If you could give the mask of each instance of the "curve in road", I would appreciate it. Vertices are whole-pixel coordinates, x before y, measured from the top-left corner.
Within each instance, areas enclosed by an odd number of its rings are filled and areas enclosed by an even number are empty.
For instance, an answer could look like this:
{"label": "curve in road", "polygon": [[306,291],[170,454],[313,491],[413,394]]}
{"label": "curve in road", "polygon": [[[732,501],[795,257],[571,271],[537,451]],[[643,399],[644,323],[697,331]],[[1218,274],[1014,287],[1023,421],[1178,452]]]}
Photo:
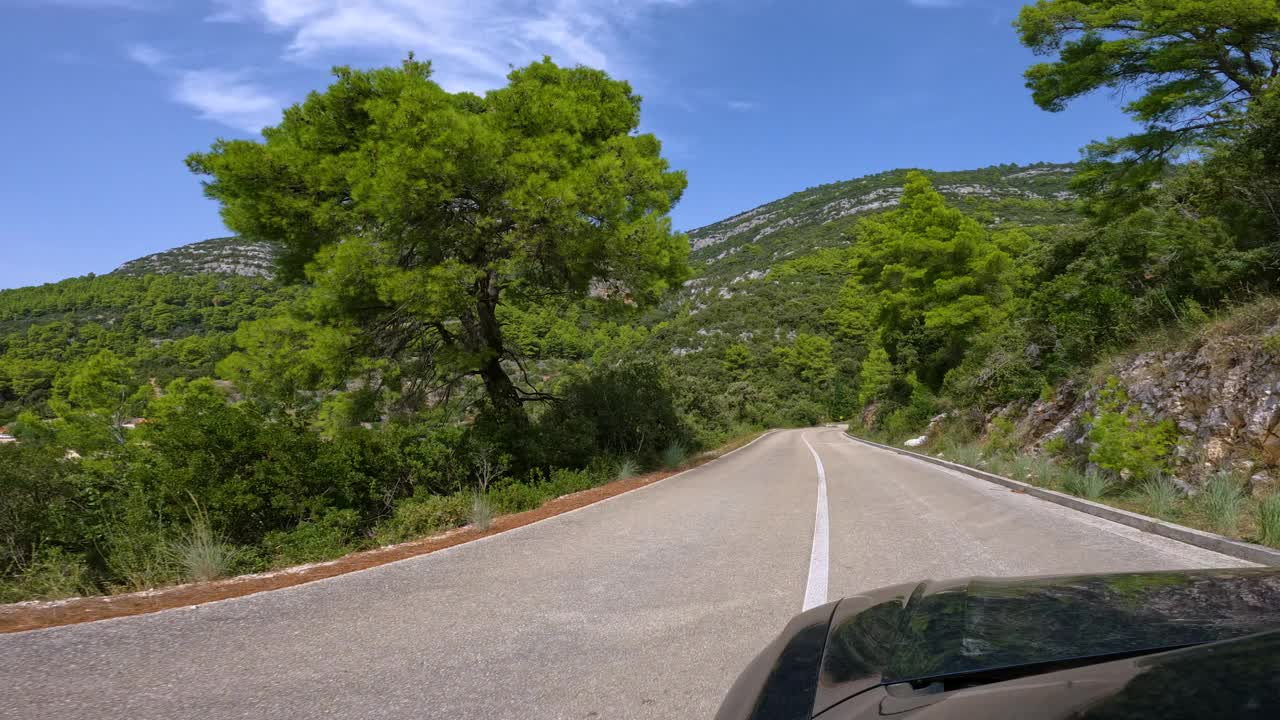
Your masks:
{"label": "curve in road", "polygon": [[824,468],[828,528],[826,593],[831,598],[904,581],[932,578],[1240,566],[1240,561],[1101,520],[913,459],[854,443],[834,428],[777,432],[721,460],[633,493],[478,542],[286,590],[150,615],[0,636],[0,718],[458,718],[709,718],[738,671],[792,616],[816,597],[810,570],[820,551],[819,467]]}

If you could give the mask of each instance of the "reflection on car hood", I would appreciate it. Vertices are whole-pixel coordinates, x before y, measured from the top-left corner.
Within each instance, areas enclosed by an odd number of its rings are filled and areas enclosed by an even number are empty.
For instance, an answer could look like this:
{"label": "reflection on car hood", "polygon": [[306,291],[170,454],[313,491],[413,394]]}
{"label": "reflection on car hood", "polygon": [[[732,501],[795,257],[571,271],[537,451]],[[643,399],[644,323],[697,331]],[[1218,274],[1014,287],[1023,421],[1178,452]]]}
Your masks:
{"label": "reflection on car hood", "polygon": [[814,714],[875,685],[944,677],[1017,666],[1130,653],[1224,640],[1280,627],[1280,575],[1273,568],[1017,579],[979,578],[953,582],[904,585],[839,601],[832,617],[813,706]]}

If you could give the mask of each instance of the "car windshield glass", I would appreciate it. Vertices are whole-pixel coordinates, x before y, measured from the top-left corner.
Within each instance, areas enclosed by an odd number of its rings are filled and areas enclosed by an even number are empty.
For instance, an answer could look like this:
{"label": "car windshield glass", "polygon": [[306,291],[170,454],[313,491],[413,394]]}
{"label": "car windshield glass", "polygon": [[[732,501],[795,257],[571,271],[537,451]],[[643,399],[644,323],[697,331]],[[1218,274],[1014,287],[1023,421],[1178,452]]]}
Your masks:
{"label": "car windshield glass", "polygon": [[1280,626],[1280,577],[1242,571],[1199,576],[1169,573],[1023,581],[977,580],[965,586],[945,589],[914,598],[903,621],[902,634],[883,676],[888,683],[1038,663],[1049,663],[1191,645],[1239,637]]}

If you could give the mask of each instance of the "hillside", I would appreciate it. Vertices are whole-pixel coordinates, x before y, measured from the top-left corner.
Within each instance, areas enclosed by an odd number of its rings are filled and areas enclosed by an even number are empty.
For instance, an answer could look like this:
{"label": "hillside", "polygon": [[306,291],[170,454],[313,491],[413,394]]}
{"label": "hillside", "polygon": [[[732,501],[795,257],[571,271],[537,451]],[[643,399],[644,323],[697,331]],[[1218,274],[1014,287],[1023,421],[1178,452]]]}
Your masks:
{"label": "hillside", "polygon": [[[690,365],[699,365],[697,354],[707,351],[706,363],[719,363],[719,354],[732,343],[746,343],[759,355],[770,352],[774,344],[794,338],[797,333],[828,334],[826,316],[847,277],[834,256],[824,257],[823,251],[850,246],[858,219],[897,207],[908,170],[895,170],[853,180],[811,188],[688,233],[693,247],[690,263],[696,275],[649,317],[650,325],[662,324],[657,332],[658,346]],[[925,173],[948,203],[993,228],[1064,224],[1076,221],[1069,184],[1075,165],[1039,164],[1030,166],[1003,165],[969,171]]]}
{"label": "hillside", "polygon": [[[216,363],[233,349],[230,335],[241,320],[263,316],[284,296],[272,281],[274,248],[232,237],[205,240],[129,261],[107,275],[75,278],[43,286],[0,291],[0,410],[0,422],[20,406],[48,396],[60,366],[103,348],[135,359],[146,374],[163,380],[209,374]],[[720,350],[732,342],[749,342],[766,354],[773,344],[802,332],[821,331],[822,319],[843,280],[839,273],[807,272],[797,275],[787,269],[825,249],[846,246],[857,218],[896,206],[907,170],[897,170],[805,190],[688,233],[692,244],[691,266],[696,276],[638,321],[654,330],[646,350],[673,358],[685,371],[702,376],[701,361],[718,362],[718,357],[691,357],[704,350]],[[929,173],[946,199],[991,225],[1059,223],[1073,219],[1067,185],[1073,165],[999,166],[970,171]],[[556,367],[565,354],[546,343],[548,350],[538,358]],[[593,325],[589,315],[578,318],[579,332]]]}
{"label": "hillside", "polygon": [[196,275],[201,274],[213,274],[271,278],[274,273],[274,263],[278,252],[268,243],[251,243],[236,237],[225,237],[196,242],[129,261],[113,271],[113,275],[141,276],[152,274]]}

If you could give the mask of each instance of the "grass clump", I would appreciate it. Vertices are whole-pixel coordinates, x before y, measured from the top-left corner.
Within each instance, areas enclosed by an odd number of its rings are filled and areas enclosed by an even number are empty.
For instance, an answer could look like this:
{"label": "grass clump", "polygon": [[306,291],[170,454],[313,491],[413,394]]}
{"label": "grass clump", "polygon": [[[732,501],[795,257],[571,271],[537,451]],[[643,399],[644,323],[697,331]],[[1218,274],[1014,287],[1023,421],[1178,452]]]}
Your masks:
{"label": "grass clump", "polygon": [[638,474],[640,469],[638,464],[633,458],[623,458],[618,464],[615,476],[615,480],[626,480]]}
{"label": "grass clump", "polygon": [[1172,513],[1179,496],[1179,490],[1170,479],[1159,477],[1143,483],[1139,490],[1139,499],[1148,514],[1159,517],[1169,517]]}
{"label": "grass clump", "polygon": [[1083,473],[1073,472],[1066,475],[1063,480],[1063,487],[1067,492],[1090,500],[1099,500],[1113,488],[1114,482],[1104,474],[1094,469],[1090,469]]}
{"label": "grass clump", "polygon": [[1280,547],[1280,493],[1274,493],[1261,501],[1258,505],[1259,540],[1263,543],[1275,547]]}
{"label": "grass clump", "polygon": [[1245,507],[1245,498],[1240,484],[1231,472],[1222,471],[1214,474],[1205,485],[1199,499],[1203,510],[1213,530],[1223,535],[1235,535],[1238,530],[1240,517]]}
{"label": "grass clump", "polygon": [[179,570],[181,577],[188,582],[210,581],[226,577],[241,558],[243,553],[214,531],[204,511],[197,511],[186,534],[169,543],[169,553]]}
{"label": "grass clump", "polygon": [[471,504],[468,515],[468,524],[480,530],[486,530],[490,527],[495,513],[492,505],[487,497],[481,493],[477,493],[472,496]]}
{"label": "grass clump", "polygon": [[660,456],[660,461],[663,467],[669,469],[675,469],[684,463],[687,457],[687,452],[684,446],[678,443],[672,443],[663,450]]}

